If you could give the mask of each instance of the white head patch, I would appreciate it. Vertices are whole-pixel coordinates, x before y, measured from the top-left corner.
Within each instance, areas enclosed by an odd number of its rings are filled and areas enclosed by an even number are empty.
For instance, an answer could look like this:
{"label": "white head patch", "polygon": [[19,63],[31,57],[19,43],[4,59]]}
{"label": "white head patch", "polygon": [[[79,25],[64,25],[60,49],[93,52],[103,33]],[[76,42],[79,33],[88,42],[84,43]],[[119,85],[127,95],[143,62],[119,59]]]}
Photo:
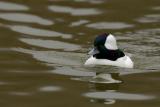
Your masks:
{"label": "white head patch", "polygon": [[118,49],[116,41],[116,38],[111,34],[110,33],[106,39],[105,44],[105,46],[106,48],[111,50],[115,50]]}

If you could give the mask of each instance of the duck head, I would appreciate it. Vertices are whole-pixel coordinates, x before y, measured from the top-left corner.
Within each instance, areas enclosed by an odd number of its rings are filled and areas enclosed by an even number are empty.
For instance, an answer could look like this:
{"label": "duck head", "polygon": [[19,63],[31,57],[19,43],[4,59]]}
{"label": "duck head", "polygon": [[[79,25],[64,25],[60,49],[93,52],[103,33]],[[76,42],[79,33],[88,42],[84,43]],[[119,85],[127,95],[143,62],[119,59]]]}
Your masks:
{"label": "duck head", "polygon": [[125,55],[125,54],[122,50],[118,49],[117,42],[116,43],[116,38],[111,34],[103,33],[105,34],[102,34],[96,37],[94,41],[94,47],[88,54],[92,56],[85,62],[85,65],[110,65],[123,67],[128,68],[133,68],[133,62],[129,56]]}

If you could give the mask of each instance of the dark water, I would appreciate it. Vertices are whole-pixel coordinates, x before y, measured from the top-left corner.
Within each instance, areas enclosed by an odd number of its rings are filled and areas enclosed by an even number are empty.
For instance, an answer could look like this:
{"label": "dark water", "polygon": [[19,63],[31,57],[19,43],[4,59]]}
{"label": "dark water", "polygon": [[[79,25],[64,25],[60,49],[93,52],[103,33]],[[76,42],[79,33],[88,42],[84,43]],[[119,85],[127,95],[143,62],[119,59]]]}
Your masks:
{"label": "dark water", "polygon": [[[97,107],[101,106],[122,107],[136,107],[160,107],[160,84],[159,86],[160,78],[160,4],[160,0],[74,0],[70,1],[54,0],[11,0],[1,0],[0,3],[0,105],[3,107],[71,107]],[[116,35],[119,47],[121,48],[131,55],[135,65],[135,69],[126,69],[110,67],[99,67],[89,68],[82,66],[87,57],[86,53],[91,46],[95,36],[104,32],[110,32]],[[109,79],[108,81],[98,80],[92,80],[92,77],[95,76],[96,72],[103,72],[107,73],[101,76]]]}

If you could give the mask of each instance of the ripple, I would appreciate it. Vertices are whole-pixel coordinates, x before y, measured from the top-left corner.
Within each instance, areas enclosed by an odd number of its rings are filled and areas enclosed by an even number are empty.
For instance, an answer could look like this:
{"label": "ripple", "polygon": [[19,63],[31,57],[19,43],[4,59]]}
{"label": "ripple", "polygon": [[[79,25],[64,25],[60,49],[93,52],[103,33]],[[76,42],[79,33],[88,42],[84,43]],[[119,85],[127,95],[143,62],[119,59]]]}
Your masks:
{"label": "ripple", "polygon": [[51,64],[61,66],[61,65],[64,66],[79,66],[83,63],[82,62],[81,58],[85,56],[84,55],[79,53],[65,52],[48,51],[37,51],[31,50],[20,48],[13,48],[12,50],[23,53],[29,54],[31,55],[36,59],[40,61],[45,62],[49,65]]}
{"label": "ripple", "polygon": [[7,85],[11,83],[0,81],[0,85]]}
{"label": "ripple", "polygon": [[7,48],[0,48],[0,52],[6,52],[11,50]]}
{"label": "ripple", "polygon": [[63,13],[68,13],[74,16],[81,16],[96,15],[101,13],[101,12],[93,8],[75,8],[64,6],[60,6],[52,5],[48,7],[48,9],[54,12]]}
{"label": "ripple", "polygon": [[85,93],[84,96],[91,98],[100,99],[111,99],[126,100],[150,100],[156,98],[154,96],[150,96],[138,94],[123,93],[117,92],[87,92],[89,93]]}
{"label": "ripple", "polygon": [[21,13],[0,13],[0,18],[5,20],[12,21],[20,22],[31,23],[35,23],[43,25],[51,25],[54,23],[52,21],[41,18],[41,17],[29,14]]}
{"label": "ripple", "polygon": [[160,22],[160,14],[149,14],[151,15],[146,15],[143,17],[136,19],[137,22],[144,23],[151,23]]}
{"label": "ripple", "polygon": [[52,40],[48,40],[36,39],[22,38],[19,40],[30,45],[41,47],[51,49],[61,49],[65,51],[74,51],[79,50],[82,48],[78,45],[77,45],[69,43],[58,41]]}
{"label": "ripple", "polygon": [[43,29],[35,28],[28,26],[19,25],[15,25],[13,26],[9,26],[11,29],[12,30],[16,32],[22,33],[25,34],[37,36],[46,37],[61,37],[65,39],[73,38],[71,37],[73,36],[69,34],[65,34],[53,31]]}
{"label": "ripple", "polygon": [[73,26],[71,27],[75,26],[79,26],[83,24],[85,24],[89,22],[88,20],[78,20],[80,21],[72,22],[70,26]]}
{"label": "ripple", "polygon": [[53,92],[62,90],[61,87],[55,86],[42,86],[44,87],[40,87],[39,90],[39,91],[44,92]]}
{"label": "ripple", "polygon": [[0,10],[13,11],[24,11],[29,10],[29,7],[28,7],[24,5],[14,3],[8,2],[0,1]]}
{"label": "ripple", "polygon": [[123,76],[134,74],[138,74],[147,73],[151,73],[160,72],[157,70],[151,70],[147,69],[149,70],[145,69],[135,68],[136,69],[129,70],[127,71],[123,69],[119,69],[120,75]]}
{"label": "ripple", "polygon": [[[134,50],[136,52],[140,55],[146,55],[147,53],[147,52],[156,50],[157,48],[158,50],[158,47],[154,47],[146,45],[142,45],[140,44],[138,45],[134,44],[130,43],[132,44],[124,43],[119,43],[125,47],[123,48],[125,48],[132,51]],[[131,47],[133,48],[130,48]]]}
{"label": "ripple", "polygon": [[50,73],[59,74],[61,75],[76,76],[86,77],[91,76],[95,76],[95,72],[92,72],[88,70],[83,68],[83,64],[82,57],[83,59],[85,55],[80,53],[66,52],[47,51],[39,51],[31,50],[20,48],[12,48],[12,50],[23,53],[29,54],[33,56],[33,58],[34,58],[39,61],[47,63],[45,64],[49,66],[53,66],[56,68],[53,70],[47,71]]}
{"label": "ripple", "polygon": [[86,25],[87,27],[97,29],[122,29],[129,28],[133,27],[133,25],[120,22],[96,22],[98,23],[94,23]]}
{"label": "ripple", "polygon": [[91,76],[95,76],[95,73],[93,72],[89,72],[85,70],[83,71],[75,69],[71,67],[68,67],[64,66],[62,67],[56,67],[56,69],[51,71],[52,73],[64,75],[73,76],[77,76],[86,77]]}
{"label": "ripple", "polygon": [[108,73],[107,74],[105,73],[101,73],[93,77],[90,81],[91,83],[95,83],[108,84],[121,83],[122,83],[122,81],[115,79],[111,76],[113,75]]}
{"label": "ripple", "polygon": [[[120,44],[125,44],[123,45],[129,48],[128,49],[130,48],[129,47],[133,47],[131,48],[130,49],[134,48],[135,46],[135,50],[147,51],[150,50],[152,51],[160,49],[159,46],[160,39],[159,35],[160,33],[160,29],[158,28],[155,28],[151,29],[147,29],[139,30],[132,32],[121,33],[121,35],[119,32],[118,36],[119,34],[121,39],[121,36],[125,36],[123,37],[128,38],[129,41],[127,41],[127,39],[123,41],[122,40]],[[137,47],[142,46],[143,49]],[[127,46],[129,45],[133,45],[133,46]],[[126,41],[128,42],[130,43],[126,43]]]}
{"label": "ripple", "polygon": [[160,6],[158,6],[156,7],[151,8],[154,10],[160,10]]}
{"label": "ripple", "polygon": [[10,95],[19,96],[27,96],[32,95],[32,93],[26,92],[13,92],[15,91],[7,93]]}
{"label": "ripple", "polygon": [[104,0],[75,0],[73,1],[80,2],[88,2],[94,4],[99,4],[103,3]]}

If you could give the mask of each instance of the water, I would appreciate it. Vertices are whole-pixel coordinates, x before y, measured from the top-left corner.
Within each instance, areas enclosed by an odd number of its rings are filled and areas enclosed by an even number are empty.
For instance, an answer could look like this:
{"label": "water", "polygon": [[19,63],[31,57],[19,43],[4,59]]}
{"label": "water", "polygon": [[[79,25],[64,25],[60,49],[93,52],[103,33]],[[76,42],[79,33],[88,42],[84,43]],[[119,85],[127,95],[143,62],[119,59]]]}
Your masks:
{"label": "water", "polygon": [[[0,3],[0,59],[0,102],[1,106],[6,107],[64,107],[68,106],[73,107],[94,107],[110,105],[112,107],[128,107],[128,105],[131,107],[139,106],[144,107],[160,107],[160,88],[159,84],[160,68],[160,23],[160,8],[158,0],[117,0],[75,0],[69,1],[47,0],[28,1],[14,0],[1,0]],[[108,66],[84,67],[83,64],[87,57],[87,53],[92,45],[94,38],[99,34],[105,32],[110,32],[116,35],[119,47],[132,57],[132,58],[135,63],[135,69],[126,69]],[[102,73],[99,78],[94,78],[97,73]],[[103,79],[107,77],[107,81]]]}

